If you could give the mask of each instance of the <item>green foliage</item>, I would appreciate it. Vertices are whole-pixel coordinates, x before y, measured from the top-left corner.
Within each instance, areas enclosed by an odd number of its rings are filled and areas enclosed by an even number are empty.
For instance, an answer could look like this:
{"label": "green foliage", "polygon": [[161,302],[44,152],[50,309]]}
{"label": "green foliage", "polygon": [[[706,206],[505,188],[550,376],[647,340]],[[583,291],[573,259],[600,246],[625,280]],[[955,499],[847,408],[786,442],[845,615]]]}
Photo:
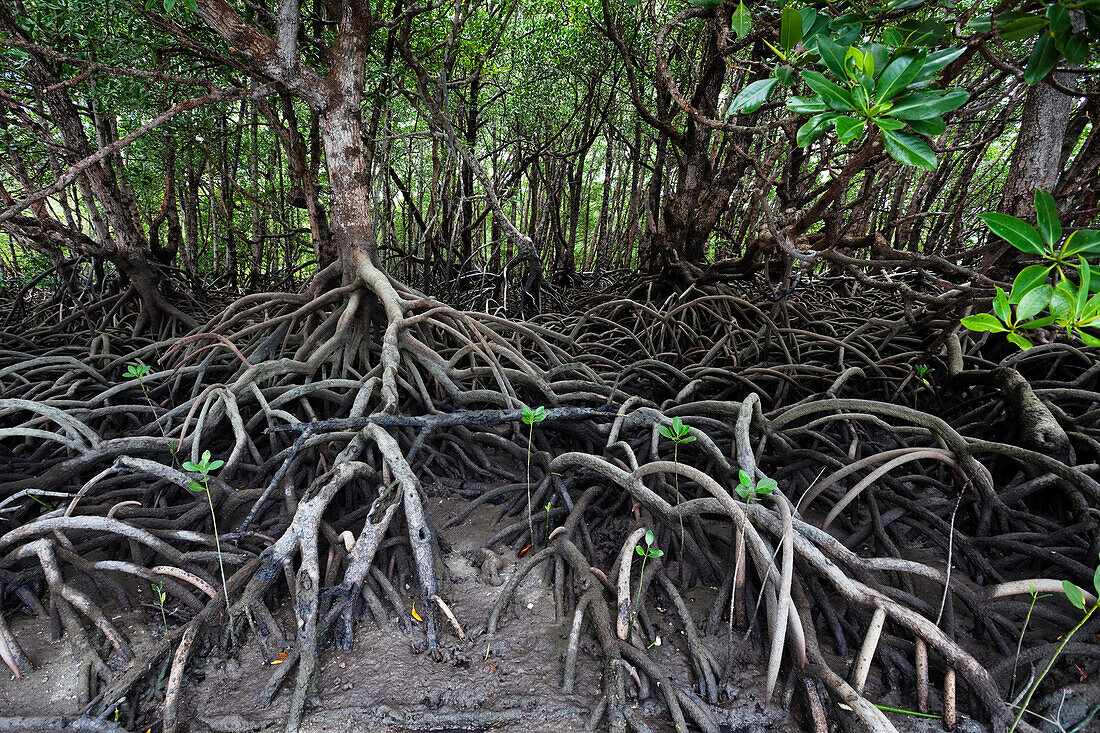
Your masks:
{"label": "green foliage", "polygon": [[629,634],[632,634],[634,623],[640,609],[641,599],[641,595],[643,586],[645,565],[648,559],[656,559],[661,557],[665,554],[661,549],[654,547],[655,537],[652,530],[646,530],[644,537],[645,548],[639,543],[634,549],[636,554],[642,557],[642,564],[639,576],[637,597],[631,617]]}
{"label": "green foliage", "polygon": [[541,406],[532,409],[523,404],[521,411],[521,418],[523,423],[530,426],[537,424],[545,420],[547,415],[545,408]]}
{"label": "green foliage", "polygon": [[168,636],[169,632],[164,604],[166,599],[166,594],[163,590],[161,585],[154,583],[150,584],[154,594],[154,601],[160,610],[164,629],[166,637]]}
{"label": "green foliage", "polygon": [[680,417],[673,417],[671,427],[667,427],[662,425],[657,427],[658,432],[664,437],[672,441],[678,445],[693,442],[696,440],[695,436],[690,435],[691,428],[684,423]]}
{"label": "green foliage", "polygon": [[751,476],[745,470],[740,470],[738,474],[739,483],[735,490],[738,495],[748,503],[758,496],[770,495],[777,489],[778,485],[776,480],[768,477],[764,477],[754,485]]}
{"label": "green foliage", "polygon": [[201,477],[201,483],[194,481],[189,482],[187,486],[190,490],[199,493],[208,491],[208,481],[210,473],[218,469],[224,465],[224,461],[219,459],[211,460],[211,454],[209,450],[205,450],[198,463],[188,461],[183,463],[183,469],[190,472],[199,473]]}
{"label": "green foliage", "polygon": [[[1091,44],[1100,36],[1100,3],[1090,0],[1085,2],[1040,4],[1029,6],[1027,10],[1003,12],[994,17],[989,15],[978,16],[971,21],[971,28],[983,32],[994,32],[1000,40],[1012,43],[1036,38],[1025,67],[1023,77],[1028,84],[1037,84],[1062,62],[1077,66],[1086,60]],[[1078,29],[1074,28],[1071,13],[1080,13],[1085,23]]]}
{"label": "green foliage", "polygon": [[[1100,269],[1088,261],[1100,257],[1100,232],[1082,229],[1074,231],[1064,238],[1054,199],[1049,192],[1037,189],[1034,196],[1037,227],[1010,215],[993,212],[984,213],[980,217],[994,234],[1025,254],[1042,257],[1048,264],[1029,265],[1018,273],[1008,294],[997,286],[992,312],[970,315],[961,320],[963,326],[975,332],[1005,333],[1008,340],[1024,350],[1034,345],[1020,332],[1056,324],[1063,327],[1069,337],[1077,337],[1087,346],[1100,346],[1100,338],[1082,329],[1100,327],[1100,291]],[[1053,275],[1057,279],[1052,286],[1049,281]]]}
{"label": "green foliage", "polygon": [[150,371],[151,367],[148,365],[137,363],[133,364],[128,364],[123,376],[125,378],[142,380]]}
{"label": "green foliage", "polygon": [[[1061,643],[1041,673],[1030,686],[1010,729],[1010,733],[1016,730],[1034,694],[1072,638],[1088,621],[1100,606],[1100,564],[1094,571],[1093,582],[1096,599],[1091,607],[1086,610],[1086,603],[1083,591],[1078,586],[1065,579],[1062,584],[1063,590],[1067,599],[1072,605],[1085,613],[1079,623],[1066,634],[1061,637]],[[1034,603],[1036,597],[1034,588],[1030,588]]]}

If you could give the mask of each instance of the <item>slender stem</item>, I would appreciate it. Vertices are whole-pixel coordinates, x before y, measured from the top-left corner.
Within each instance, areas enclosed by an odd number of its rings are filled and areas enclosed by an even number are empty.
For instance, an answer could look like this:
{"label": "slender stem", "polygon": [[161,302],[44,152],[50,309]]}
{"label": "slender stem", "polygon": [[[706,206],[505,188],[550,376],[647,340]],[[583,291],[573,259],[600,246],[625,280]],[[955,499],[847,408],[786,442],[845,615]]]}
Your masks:
{"label": "slender stem", "polygon": [[[206,477],[204,475],[204,485],[211,513],[217,553],[218,554],[219,566],[227,612],[229,608],[229,597],[225,578],[224,569],[215,513]],[[232,622],[229,627],[232,628]]]}
{"label": "slender stem", "polygon": [[[685,533],[684,528],[680,493],[678,489],[678,478],[679,474],[677,469],[674,475],[674,481],[677,504],[677,510],[681,532],[680,543],[681,541],[681,553],[683,553],[684,537]],[[677,440],[674,444],[674,464],[678,467],[678,447],[679,443]],[[681,560],[684,558],[681,555]]]}
{"label": "slender stem", "polygon": [[[163,604],[163,600],[159,600],[158,604],[160,608],[165,631],[167,637],[169,633],[165,610]],[[158,599],[160,599],[159,590],[158,592]]]}
{"label": "slender stem", "polygon": [[1010,729],[1009,733],[1013,733],[1017,727],[1028,706],[1034,694],[1037,690],[1042,681],[1049,672],[1067,644],[1074,635],[1088,620],[1091,616],[1100,606],[1099,600],[1085,615],[1082,619],[1069,633],[1064,636],[1061,644],[1051,658],[1043,671],[1036,680],[1029,690],[1027,695]]}
{"label": "slender stem", "polygon": [[528,504],[527,509],[529,524],[529,531],[532,545],[534,540],[532,512],[532,501],[530,475],[530,465],[533,435],[534,421],[529,425],[529,438],[527,450],[527,458],[526,471]]}
{"label": "slender stem", "polygon": [[1031,601],[1018,641],[1012,672],[1010,692],[1010,699],[1015,693],[1015,688],[1018,663],[1022,647],[1022,643],[1032,614],[1033,609],[1038,597],[1037,593],[1031,594]]}

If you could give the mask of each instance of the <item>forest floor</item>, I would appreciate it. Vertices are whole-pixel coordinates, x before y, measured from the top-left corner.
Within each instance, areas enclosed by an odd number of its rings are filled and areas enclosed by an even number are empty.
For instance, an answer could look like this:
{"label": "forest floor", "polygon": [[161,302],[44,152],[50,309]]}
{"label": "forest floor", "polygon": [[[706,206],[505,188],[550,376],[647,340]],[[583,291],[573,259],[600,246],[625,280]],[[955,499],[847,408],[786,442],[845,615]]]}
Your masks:
{"label": "forest floor", "polygon": [[[397,284],[389,329],[364,288],[249,296],[213,316],[200,333],[134,336],[135,313],[111,314],[110,329],[79,330],[79,307],[63,328],[50,302],[30,308],[26,326],[0,333],[0,658],[13,673],[0,678],[0,730],[190,731],[337,730],[673,731],[674,727],[718,733],[818,731],[929,733],[951,718],[957,732],[1008,731],[1023,689],[1060,653],[1018,731],[1086,732],[1100,714],[1097,618],[1061,650],[1063,636],[1081,619],[1063,592],[1063,578],[1089,590],[1100,544],[1100,356],[1055,338],[1026,352],[957,331],[957,316],[915,312],[850,281],[824,281],[769,306],[743,284],[657,297],[650,292],[584,294],[574,310],[515,322],[481,310],[458,311]],[[524,425],[520,404],[547,406],[546,423]],[[207,474],[194,465],[206,449],[217,459]],[[164,587],[165,625],[150,583]],[[923,708],[931,718],[883,710]]]}

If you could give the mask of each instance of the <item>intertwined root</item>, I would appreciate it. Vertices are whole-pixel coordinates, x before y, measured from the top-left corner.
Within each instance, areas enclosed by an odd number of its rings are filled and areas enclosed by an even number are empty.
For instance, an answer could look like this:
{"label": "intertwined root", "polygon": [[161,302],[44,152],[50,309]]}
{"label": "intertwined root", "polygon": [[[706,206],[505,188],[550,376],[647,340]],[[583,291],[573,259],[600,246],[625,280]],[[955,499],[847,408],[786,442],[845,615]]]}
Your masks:
{"label": "intertwined root", "polygon": [[[442,539],[424,515],[424,481],[456,476],[499,484],[476,501],[504,502],[512,516],[488,545],[533,546],[497,598],[486,629],[501,634],[500,616],[522,578],[542,563],[551,564],[558,619],[571,624],[562,685],[573,687],[580,637],[591,628],[604,659],[603,699],[594,712],[614,730],[645,729],[626,697],[660,692],[673,722],[713,731],[726,674],[705,638],[747,627],[767,639],[765,689],[772,697],[786,669],[816,730],[838,712],[814,680],[874,731],[894,729],[872,700],[884,675],[895,675],[918,707],[955,715],[958,681],[980,702],[971,712],[1003,728],[1011,718],[1007,686],[959,644],[970,625],[1004,655],[1018,630],[1027,583],[1006,581],[1006,564],[1030,558],[1035,572],[1085,580],[1098,538],[1090,513],[1100,500],[1100,488],[1088,472],[1029,448],[1030,427],[1006,444],[997,415],[1042,406],[1036,426],[1059,425],[1078,456],[1092,455],[1097,416],[1085,409],[1100,374],[1089,358],[1064,346],[1036,349],[986,378],[957,342],[948,343],[942,381],[916,383],[909,365],[933,358],[883,320],[880,334],[859,325],[846,334],[814,328],[844,322],[792,306],[782,324],[728,292],[657,306],[618,300],[568,324],[522,323],[457,311],[402,287],[362,261],[348,285],[316,295],[246,296],[189,337],[145,346],[117,358],[104,338],[83,359],[69,349],[3,354],[0,444],[14,447],[1,469],[0,510],[8,510],[13,529],[0,536],[0,578],[7,594],[37,613],[54,613],[87,670],[84,703],[96,715],[125,699],[131,714],[175,730],[187,665],[203,638],[240,645],[256,638],[267,659],[288,653],[261,695],[268,703],[293,673],[286,729],[297,730],[313,690],[324,644],[350,649],[356,621],[364,609],[384,620],[393,608],[408,630],[402,579],[415,579],[426,636],[415,645],[442,655],[438,610],[448,613]],[[151,648],[135,652],[83,581],[95,577],[121,603],[132,603],[118,576],[156,583],[166,591],[176,627]],[[655,637],[649,611],[656,596],[672,607],[684,632],[694,691],[669,681],[645,648]],[[205,497],[190,494],[182,465],[205,449],[226,460],[209,484],[228,581],[229,613],[216,574],[219,559]],[[527,459],[527,434],[518,430],[520,403],[548,406],[548,419],[535,430],[532,485],[508,483]],[[696,621],[679,593],[696,582],[720,587],[705,624]],[[746,504],[735,493],[740,475],[777,478],[781,490]],[[608,556],[592,541],[614,515],[633,514],[634,529],[617,531],[618,551]],[[675,455],[656,429],[676,416],[689,425],[696,442]],[[15,635],[0,622],[0,657],[18,676],[29,668]],[[639,574],[633,548],[648,527],[667,554]],[[141,689],[158,688],[160,665],[170,659],[162,709],[143,706]],[[138,382],[118,380],[126,363],[156,361],[164,362]],[[528,521],[528,512],[552,499],[554,529]],[[276,608],[284,596],[292,600],[295,629],[281,629]],[[843,397],[858,387],[890,397],[890,403]],[[40,515],[34,499],[57,502],[58,509]],[[1053,559],[1043,543],[1071,545]],[[1042,490],[1047,514],[1030,510]],[[677,350],[677,366],[655,357]],[[451,614],[460,645],[466,635]]]}

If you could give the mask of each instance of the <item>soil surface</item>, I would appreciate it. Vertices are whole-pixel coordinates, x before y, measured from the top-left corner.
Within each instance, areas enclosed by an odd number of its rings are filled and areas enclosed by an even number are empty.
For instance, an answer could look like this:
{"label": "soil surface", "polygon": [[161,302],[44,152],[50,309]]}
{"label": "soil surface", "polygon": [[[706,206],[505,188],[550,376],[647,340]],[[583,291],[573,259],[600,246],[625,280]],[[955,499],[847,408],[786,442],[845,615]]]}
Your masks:
{"label": "soil surface", "polygon": [[[483,632],[492,604],[504,586],[491,584],[474,564],[477,551],[514,517],[501,518],[502,506],[481,506],[457,527],[442,529],[444,522],[468,506],[464,498],[434,495],[426,508],[446,547],[443,594],[469,638],[462,643],[449,625],[442,620],[443,662],[413,650],[423,647],[423,633],[411,615],[418,588],[401,587],[414,634],[411,640],[392,615],[380,629],[366,612],[357,627],[353,651],[325,650],[317,692],[303,725],[303,731],[561,731],[582,731],[599,699],[601,669],[595,642],[586,630],[581,641],[574,694],[564,694],[560,685],[571,618],[554,619],[553,595],[544,573],[537,569],[524,580],[492,639]],[[229,658],[208,647],[197,654],[181,702],[181,718],[194,733],[244,733],[279,728],[285,714],[293,672],[269,707],[262,707],[259,694],[278,667],[265,660],[254,640]],[[0,715],[57,716],[77,713],[77,664],[67,641],[51,642],[48,620],[16,614],[12,625],[37,668],[28,678],[0,680]],[[792,733],[801,729],[792,712],[762,702],[764,677],[759,654],[735,631],[734,636],[704,639],[728,674],[726,685],[733,699],[709,708],[726,731]],[[669,629],[649,652],[677,685],[693,686],[682,648],[684,638],[672,610],[659,608],[652,621]],[[160,614],[149,595],[146,609],[112,617],[135,642],[135,652],[162,632]],[[667,711],[655,690],[639,701],[635,685],[627,683],[634,707],[655,733],[672,731]],[[701,627],[716,589],[698,586],[683,595]],[[507,582],[520,560],[508,546],[494,547],[503,562],[499,580]],[[289,618],[290,606],[284,603],[281,622]]]}

